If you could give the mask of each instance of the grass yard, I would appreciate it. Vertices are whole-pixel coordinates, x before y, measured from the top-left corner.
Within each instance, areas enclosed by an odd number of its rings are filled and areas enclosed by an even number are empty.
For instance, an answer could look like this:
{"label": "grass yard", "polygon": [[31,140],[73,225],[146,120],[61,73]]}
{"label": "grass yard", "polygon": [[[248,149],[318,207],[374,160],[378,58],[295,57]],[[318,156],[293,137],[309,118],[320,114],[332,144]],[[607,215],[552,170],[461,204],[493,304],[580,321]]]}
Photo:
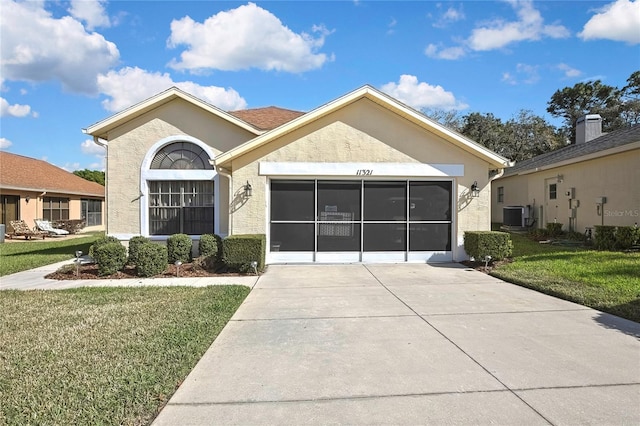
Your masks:
{"label": "grass yard", "polygon": [[0,245],[0,276],[6,275],[62,261],[73,259],[77,250],[81,250],[85,254],[87,254],[91,245],[97,239],[103,235],[103,232],[88,234],[82,237],[61,239],[48,239],[44,241],[26,241],[6,242]]}
{"label": "grass yard", "polygon": [[496,277],[561,298],[635,321],[640,323],[640,253],[632,253],[586,250],[582,248],[556,246],[540,244],[518,234],[511,234],[514,245],[514,258],[513,262],[499,266],[490,273]]}
{"label": "grass yard", "polygon": [[242,286],[214,286],[203,288],[91,288],[57,291],[0,291],[0,424],[23,424],[56,425],[67,424],[142,425],[150,423],[217,336],[249,292],[249,288]]}

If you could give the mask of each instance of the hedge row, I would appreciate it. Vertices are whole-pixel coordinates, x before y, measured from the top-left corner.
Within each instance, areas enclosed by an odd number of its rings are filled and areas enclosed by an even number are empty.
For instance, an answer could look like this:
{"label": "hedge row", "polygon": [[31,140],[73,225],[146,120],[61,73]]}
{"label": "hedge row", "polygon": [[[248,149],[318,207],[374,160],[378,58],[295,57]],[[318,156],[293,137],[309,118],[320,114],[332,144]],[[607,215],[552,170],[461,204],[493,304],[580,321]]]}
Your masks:
{"label": "hedge row", "polygon": [[637,244],[640,244],[640,228],[632,226],[608,226],[596,225],[595,228],[594,245],[597,250],[627,250]]}
{"label": "hedge row", "polygon": [[509,233],[494,231],[468,231],[464,233],[464,248],[467,254],[473,259],[477,261],[496,261],[512,256],[513,245]]}
{"label": "hedge row", "polygon": [[[123,270],[126,264],[134,266],[138,275],[144,277],[154,276],[164,272],[169,264],[174,264],[178,262],[187,263],[192,261],[193,242],[190,236],[183,234],[175,234],[168,238],[166,244],[156,244],[146,237],[136,236],[130,239],[128,254],[126,249],[117,238],[109,236],[104,237],[94,242],[89,251],[90,256],[94,258],[101,276],[110,275]],[[236,235],[222,239],[219,235],[205,234],[200,237],[199,248],[199,255],[196,260],[200,265],[209,269],[213,269],[221,265],[226,266],[227,270],[243,272],[257,272],[265,269],[266,238],[264,234],[254,235]]]}

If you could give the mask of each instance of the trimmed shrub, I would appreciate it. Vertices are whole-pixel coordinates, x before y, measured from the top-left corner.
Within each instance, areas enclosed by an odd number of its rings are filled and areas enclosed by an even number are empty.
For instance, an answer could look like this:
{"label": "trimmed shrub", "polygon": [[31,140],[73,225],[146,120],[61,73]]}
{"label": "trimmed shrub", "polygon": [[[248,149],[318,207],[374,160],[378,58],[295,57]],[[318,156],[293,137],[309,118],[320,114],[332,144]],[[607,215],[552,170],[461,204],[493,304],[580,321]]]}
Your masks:
{"label": "trimmed shrub", "polygon": [[222,240],[220,236],[213,234],[203,234],[200,238],[198,251],[200,256],[208,257],[212,256],[215,260],[219,260],[221,258],[222,250]]}
{"label": "trimmed shrub", "polygon": [[266,236],[263,234],[249,234],[245,235],[234,235],[227,237],[223,240],[223,260],[228,268],[242,272],[248,272],[252,270],[251,265],[252,260],[259,262],[256,269],[260,271],[264,270],[265,263],[266,243]]}
{"label": "trimmed shrub", "polygon": [[638,229],[634,227],[628,226],[622,226],[616,228],[615,235],[615,244],[616,248],[624,250],[628,250],[637,242],[638,238]]}
{"label": "trimmed shrub", "polygon": [[94,251],[94,258],[98,267],[98,273],[100,276],[111,275],[123,269],[127,260],[126,248],[119,242],[112,242],[99,245]]}
{"label": "trimmed shrub", "polygon": [[616,226],[610,226],[596,225],[595,230],[594,245],[596,249],[601,250],[614,250],[616,246]]}
{"label": "trimmed shrub", "polygon": [[134,236],[129,240],[128,253],[128,263],[132,265],[137,265],[139,261],[139,248],[144,244],[152,242],[148,237],[140,236]]}
{"label": "trimmed shrub", "polygon": [[166,246],[160,244],[156,244],[152,242],[148,242],[137,245],[137,256],[136,271],[138,276],[145,277],[149,277],[163,273],[167,269],[168,263],[168,251]]}
{"label": "trimmed shrub", "polygon": [[184,263],[187,263],[191,261],[191,256],[193,243],[190,236],[184,234],[175,234],[170,236],[167,240],[168,262],[172,264],[179,260]]}
{"label": "trimmed shrub", "polygon": [[102,245],[103,245],[111,243],[116,243],[120,244],[120,242],[116,237],[110,236],[105,236],[99,239],[98,239],[90,246],[89,251],[89,256],[95,259],[95,253],[96,249]]}
{"label": "trimmed shrub", "polygon": [[561,235],[562,233],[562,228],[563,224],[559,223],[547,223],[546,226],[547,231],[550,237],[556,237]]}
{"label": "trimmed shrub", "polygon": [[492,261],[500,260],[512,256],[513,245],[509,234],[505,232],[491,231],[468,231],[464,233],[464,248],[467,254],[476,260],[482,260],[487,256],[491,256]]}

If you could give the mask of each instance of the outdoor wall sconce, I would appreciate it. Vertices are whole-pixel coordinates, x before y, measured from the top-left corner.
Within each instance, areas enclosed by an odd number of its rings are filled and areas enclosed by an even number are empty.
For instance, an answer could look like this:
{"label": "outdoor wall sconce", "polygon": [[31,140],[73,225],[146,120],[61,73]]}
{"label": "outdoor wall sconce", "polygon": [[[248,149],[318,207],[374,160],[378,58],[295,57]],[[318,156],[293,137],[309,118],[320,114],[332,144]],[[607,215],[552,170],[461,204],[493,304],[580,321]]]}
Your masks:
{"label": "outdoor wall sconce", "polygon": [[247,198],[252,196],[252,188],[251,184],[247,181],[246,185],[244,185],[244,193]]}
{"label": "outdoor wall sconce", "polygon": [[473,181],[475,182],[471,185],[471,193],[472,197],[476,198],[479,197],[480,193],[480,190],[478,186],[477,181]]}
{"label": "outdoor wall sconce", "polygon": [[29,203],[30,199],[30,196],[26,196],[25,199],[26,203]]}
{"label": "outdoor wall sconce", "polygon": [[557,176],[557,180],[559,183],[563,183],[564,177],[562,174],[558,174]]}

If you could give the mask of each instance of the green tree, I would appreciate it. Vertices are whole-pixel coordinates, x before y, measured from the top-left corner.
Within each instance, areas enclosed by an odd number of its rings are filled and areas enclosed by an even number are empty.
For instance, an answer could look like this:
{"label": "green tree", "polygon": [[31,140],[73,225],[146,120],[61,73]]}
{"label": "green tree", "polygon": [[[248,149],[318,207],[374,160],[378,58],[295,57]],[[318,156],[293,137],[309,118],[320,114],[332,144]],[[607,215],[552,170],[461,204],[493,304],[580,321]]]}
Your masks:
{"label": "green tree", "polygon": [[464,124],[464,120],[462,116],[458,111],[454,110],[447,110],[435,108],[426,108],[422,110],[424,114],[433,120],[449,128],[458,132],[461,132]]}
{"label": "green tree", "polygon": [[547,105],[547,112],[556,117],[564,118],[563,130],[574,142],[575,138],[575,126],[577,119],[587,114],[599,114],[603,121],[603,131],[609,132],[623,127],[623,121],[621,117],[622,103],[622,91],[615,87],[603,84],[600,80],[579,83],[571,87],[566,87],[554,93]]}
{"label": "green tree", "polygon": [[630,126],[640,124],[640,71],[635,71],[627,80],[627,85],[623,87],[621,96],[622,102],[622,106],[621,117],[626,126]]}
{"label": "green tree", "polygon": [[541,117],[535,115],[531,110],[521,110],[511,119],[504,123],[492,114],[471,113],[463,118],[464,125],[460,132],[465,136],[501,155],[506,158],[517,161],[521,161],[559,148],[565,145],[565,139],[560,131]]}
{"label": "green tree", "polygon": [[104,186],[105,184],[105,172],[96,170],[91,170],[86,169],[82,170],[77,170],[73,172],[73,174],[82,178],[86,180],[98,183]]}
{"label": "green tree", "polygon": [[531,110],[520,110],[516,116],[505,123],[504,128],[504,139],[507,144],[505,156],[511,160],[520,161],[554,150],[566,145],[563,135],[555,126],[549,124],[542,117],[536,116]]}
{"label": "green tree", "polygon": [[496,117],[491,113],[481,114],[483,113],[471,113],[463,117],[463,125],[460,132],[465,136],[484,146],[505,157],[508,157],[509,151],[508,146],[508,142],[505,137],[504,125],[500,119]]}

